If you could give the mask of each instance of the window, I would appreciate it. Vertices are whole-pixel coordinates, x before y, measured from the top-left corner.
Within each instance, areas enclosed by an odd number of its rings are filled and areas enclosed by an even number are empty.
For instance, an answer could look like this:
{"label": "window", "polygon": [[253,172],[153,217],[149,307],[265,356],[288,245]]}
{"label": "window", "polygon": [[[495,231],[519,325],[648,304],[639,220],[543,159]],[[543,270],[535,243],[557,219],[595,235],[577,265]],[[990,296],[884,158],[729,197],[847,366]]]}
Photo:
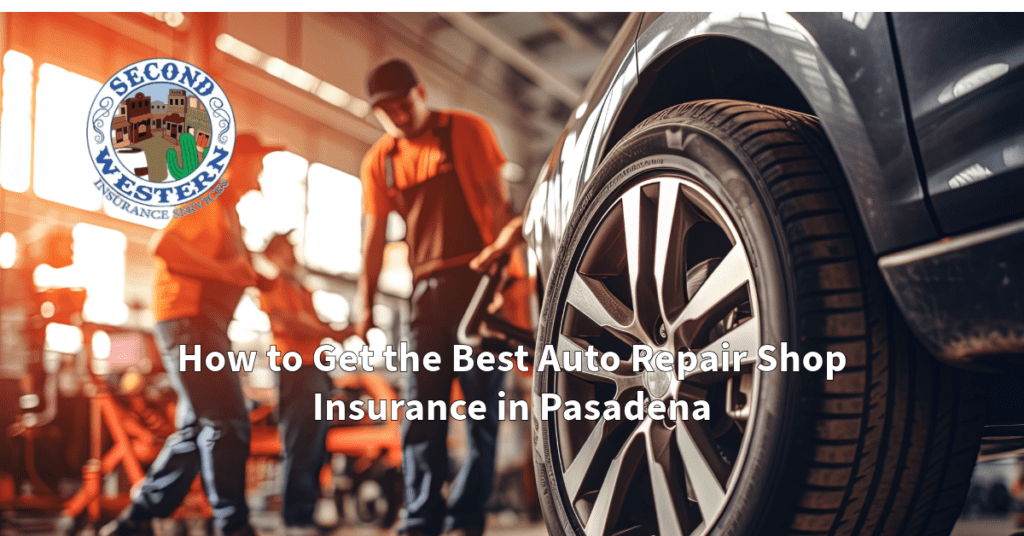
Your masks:
{"label": "window", "polygon": [[[260,251],[273,235],[295,229],[297,236],[292,238],[302,244],[305,231],[306,193],[305,179],[309,165],[307,159],[286,151],[270,153],[263,160],[264,167],[260,178],[261,192],[250,192],[243,197],[238,206],[241,222],[246,228],[245,243],[250,249]],[[295,252],[300,262],[305,261],[301,248]]]}
{"label": "window", "polygon": [[83,138],[83,129],[67,127],[68,118],[82,118],[82,110],[88,110],[94,97],[101,87],[101,83],[50,64],[42,64],[39,69],[39,80],[37,85],[35,123],[33,190],[40,197],[87,210],[98,210],[101,205],[101,194],[90,182],[82,177],[83,170],[93,170],[93,165]]}
{"label": "window", "polygon": [[33,275],[35,283],[40,286],[85,287],[87,295],[83,310],[83,318],[90,322],[118,325],[123,324],[128,320],[128,308],[124,301],[126,264],[125,255],[127,240],[124,234],[115,230],[79,222],[72,230],[74,244],[73,265],[57,269],[45,265],[37,268]]}
{"label": "window", "polygon": [[[107,214],[115,218],[157,228],[166,227],[166,221],[135,218],[103,201],[98,190],[81,175],[83,169],[92,170],[93,166],[83,139],[83,129],[74,128],[76,118],[89,108],[100,87],[100,82],[49,64],[38,67],[38,80],[33,89],[33,60],[28,56],[16,51],[8,51],[3,58],[4,70],[2,80],[3,109],[0,118],[0,129],[4,134],[0,139],[0,187],[13,192],[26,192],[32,185],[32,191],[41,198],[83,209],[96,211],[104,207]],[[126,125],[119,131],[127,138],[131,129]],[[32,116],[33,105],[35,110],[35,127],[33,133]],[[126,112],[129,103],[122,103],[121,110]]]}
{"label": "window", "polygon": [[23,192],[27,190],[30,184],[32,129],[31,121],[33,68],[33,60],[26,55],[13,50],[8,52],[3,56],[2,97],[2,116],[0,116],[0,130],[3,134],[0,138],[0,186],[10,191]]}
{"label": "window", "polygon": [[73,228],[74,241],[76,246],[74,266],[78,268],[81,285],[86,288],[88,294],[82,315],[89,321],[117,325],[125,323],[128,319],[128,308],[124,302],[125,282],[125,253],[127,242],[125,235],[119,231],[82,223]]}
{"label": "window", "polygon": [[309,264],[328,272],[354,274],[360,271],[362,262],[361,249],[361,185],[358,178],[342,171],[318,163],[311,166],[309,172],[309,198],[305,252]]}

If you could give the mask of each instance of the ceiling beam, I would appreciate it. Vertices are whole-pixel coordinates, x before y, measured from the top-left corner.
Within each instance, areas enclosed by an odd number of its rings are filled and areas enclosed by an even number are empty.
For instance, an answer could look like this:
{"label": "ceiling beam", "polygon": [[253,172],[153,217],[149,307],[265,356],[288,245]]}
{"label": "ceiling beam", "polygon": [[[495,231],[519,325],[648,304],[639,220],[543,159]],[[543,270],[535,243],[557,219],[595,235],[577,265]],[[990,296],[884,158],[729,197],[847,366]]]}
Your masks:
{"label": "ceiling beam", "polygon": [[575,49],[586,52],[592,52],[598,49],[595,42],[589,37],[559,15],[554,13],[545,12],[540,14],[550,28],[554,32]]}
{"label": "ceiling beam", "polygon": [[471,38],[505,63],[520,72],[538,86],[570,107],[575,106],[582,93],[568,84],[540,63],[535,57],[513,41],[510,37],[504,35],[476,16],[466,13],[439,13],[454,27]]}

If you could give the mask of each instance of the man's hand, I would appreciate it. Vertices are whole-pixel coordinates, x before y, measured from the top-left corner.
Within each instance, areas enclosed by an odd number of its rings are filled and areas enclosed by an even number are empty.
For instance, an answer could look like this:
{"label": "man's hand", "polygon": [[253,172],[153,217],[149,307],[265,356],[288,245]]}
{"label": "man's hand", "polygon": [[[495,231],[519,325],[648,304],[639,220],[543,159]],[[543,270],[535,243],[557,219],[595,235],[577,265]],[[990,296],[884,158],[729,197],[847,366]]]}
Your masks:
{"label": "man's hand", "polygon": [[469,267],[475,271],[480,272],[484,272],[499,258],[521,244],[525,242],[522,232],[523,222],[523,216],[518,216],[509,221],[499,234],[495,241],[481,250],[481,251],[475,258],[470,261]]}

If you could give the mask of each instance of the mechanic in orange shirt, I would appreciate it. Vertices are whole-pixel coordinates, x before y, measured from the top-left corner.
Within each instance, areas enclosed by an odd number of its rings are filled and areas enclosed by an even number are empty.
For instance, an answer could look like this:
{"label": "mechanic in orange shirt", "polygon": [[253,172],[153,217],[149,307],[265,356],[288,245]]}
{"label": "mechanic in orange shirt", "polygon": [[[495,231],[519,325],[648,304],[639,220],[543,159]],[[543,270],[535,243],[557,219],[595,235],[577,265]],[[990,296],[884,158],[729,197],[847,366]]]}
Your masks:
{"label": "mechanic in orange shirt", "polygon": [[226,352],[232,348],[226,331],[245,288],[256,284],[257,278],[244,243],[236,205],[245,193],[259,189],[257,178],[265,154],[281,149],[262,146],[254,136],[243,134],[236,139],[235,150],[223,180],[230,182],[214,202],[196,212],[173,220],[153,237],[150,248],[157,259],[152,309],[156,320],[155,336],[167,374],[178,396],[176,420],[177,431],[168,438],[128,509],[101,530],[101,535],[152,535],[151,519],[171,516],[186,496],[197,473],[201,475],[219,533],[234,536],[247,536],[255,534],[248,521],[248,507],[245,498],[246,462],[249,451],[250,428],[249,417],[238,375],[227,367],[217,372],[207,370],[179,372],[179,344],[191,352],[198,343],[204,356],[213,351]]}
{"label": "mechanic in orange shirt", "polygon": [[[426,91],[407,62],[394,59],[374,69],[366,81],[373,110],[387,132],[366,154],[361,169],[364,218],[364,267],[360,280],[363,316],[355,331],[362,339],[373,325],[372,309],[383,258],[386,218],[394,210],[405,220],[409,262],[415,284],[411,299],[410,349],[422,356],[434,350],[441,355],[449,371],[409,373],[404,398],[423,401],[448,399],[454,377],[453,352],[458,325],[481,277],[468,266],[514,217],[499,174],[506,161],[490,126],[478,116],[459,111],[431,111],[425,104]],[[402,532],[412,535],[438,535],[443,529],[468,534],[481,534],[484,526],[484,506],[492,489],[496,438],[498,393],[503,383],[502,372],[485,372],[475,369],[457,375],[467,402],[483,400],[488,412],[485,420],[467,420],[467,459],[454,481],[446,506],[440,490],[448,471],[446,443],[447,421],[406,420],[401,424],[406,517]],[[506,300],[506,310],[524,310],[528,305],[525,300]]]}
{"label": "mechanic in orange shirt", "polygon": [[335,330],[318,318],[314,307],[311,293],[301,285],[294,249],[286,234],[273,236],[263,254],[278,270],[277,278],[260,280],[261,306],[269,317],[277,351],[283,356],[288,352],[298,352],[304,365],[295,371],[282,370],[277,374],[279,393],[278,412],[284,482],[282,511],[287,535],[319,535],[313,520],[314,508],[320,494],[319,473],[326,460],[326,436],[330,422],[326,420],[316,421],[314,417],[315,393],[321,393],[326,399],[333,385],[329,375],[314,366],[313,355],[326,336],[342,342],[353,334],[352,329]]}

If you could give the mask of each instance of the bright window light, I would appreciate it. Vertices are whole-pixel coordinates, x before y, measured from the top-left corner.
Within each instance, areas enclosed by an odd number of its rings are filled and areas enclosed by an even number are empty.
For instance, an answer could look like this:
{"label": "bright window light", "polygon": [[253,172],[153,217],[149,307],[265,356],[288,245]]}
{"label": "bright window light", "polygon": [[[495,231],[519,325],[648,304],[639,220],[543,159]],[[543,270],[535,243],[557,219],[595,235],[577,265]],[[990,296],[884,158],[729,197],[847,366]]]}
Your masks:
{"label": "bright window light", "polygon": [[[30,185],[32,128],[31,120],[33,60],[23,53],[11,50],[4,54],[3,61],[2,92],[2,116],[0,116],[0,132],[4,132],[0,139],[0,186],[7,190],[18,192],[25,192]],[[80,129],[70,129],[79,134],[79,145],[84,146],[81,141]]]}
{"label": "bright window light", "polygon": [[77,327],[63,324],[49,323],[45,329],[45,348],[57,352],[69,354],[74,354],[83,349],[83,335],[81,329]]}
{"label": "bright window light", "polygon": [[[279,151],[267,155],[263,161],[263,170],[260,178],[261,192],[250,192],[245,195],[237,206],[241,222],[245,229],[244,242],[250,250],[261,250],[273,235],[297,229],[297,235],[293,238],[301,242],[304,224],[306,196],[305,179],[309,164],[306,159],[291,152]],[[297,252],[301,263],[302,259],[301,252]]]}
{"label": "bright window light", "polygon": [[249,191],[242,196],[236,206],[240,222],[244,229],[243,242],[249,250],[258,250],[265,243],[265,237],[269,235],[268,226],[264,218],[264,210],[265,200],[263,194],[257,191]]}
{"label": "bright window light", "polygon": [[102,83],[49,64],[43,64],[39,70],[35,113],[34,190],[40,197],[87,210],[96,210],[100,208],[102,201],[101,194],[92,184],[95,173],[83,135],[83,110],[89,109]]}
{"label": "bright window light", "polygon": [[350,305],[347,299],[343,296],[339,294],[322,290],[317,290],[312,293],[312,299],[314,307],[319,316],[328,322],[348,323],[350,316]]}
{"label": "bright window light", "polygon": [[128,319],[128,308],[124,302],[125,286],[125,253],[127,241],[125,236],[122,232],[79,222],[72,230],[75,249],[73,267],[80,285],[86,288],[87,294],[83,315],[90,322],[113,325],[123,325]]}
{"label": "bright window light", "polygon": [[258,341],[262,334],[270,333],[270,323],[269,316],[259,308],[257,299],[250,288],[242,297],[234,313],[234,318],[228,326],[228,337],[232,342],[240,344],[252,344]]}
{"label": "bright window light", "polygon": [[108,359],[111,355],[111,338],[104,330],[98,330],[92,335],[91,342],[93,357],[97,359]]}
{"label": "bright window light", "polygon": [[257,332],[269,332],[271,328],[269,316],[261,310],[256,299],[249,292],[243,295],[238,305],[234,314],[234,318],[245,328]]}
{"label": "bright window light", "polygon": [[308,265],[332,273],[358,274],[362,266],[361,247],[361,185],[359,179],[349,174],[325,165],[317,163],[310,166],[307,229],[305,252]]}
{"label": "bright window light", "polygon": [[6,232],[0,235],[0,268],[4,269],[8,269],[13,267],[17,259],[17,241],[13,234]]}

